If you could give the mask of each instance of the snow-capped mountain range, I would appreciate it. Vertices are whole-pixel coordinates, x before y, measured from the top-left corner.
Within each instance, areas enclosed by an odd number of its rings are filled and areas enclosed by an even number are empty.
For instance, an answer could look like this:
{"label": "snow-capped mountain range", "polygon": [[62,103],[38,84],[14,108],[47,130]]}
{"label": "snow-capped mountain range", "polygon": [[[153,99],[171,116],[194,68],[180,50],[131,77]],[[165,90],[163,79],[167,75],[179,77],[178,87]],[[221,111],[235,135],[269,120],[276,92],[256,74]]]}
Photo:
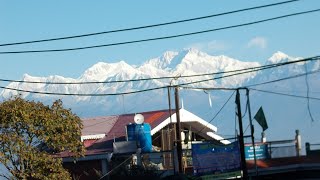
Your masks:
{"label": "snow-capped mountain range", "polygon": [[[98,62],[88,69],[77,79],[67,78],[58,75],[46,77],[34,77],[25,73],[22,79],[24,81],[61,82],[71,82],[106,81],[117,81],[135,79],[160,77],[201,74],[215,72],[221,72],[247,68],[251,67],[260,66],[260,64],[256,62],[247,62],[241,61],[225,56],[212,56],[194,49],[191,49],[180,52],[174,52],[170,51],[166,52],[160,57],[152,59],[137,67],[137,66],[130,65],[123,61],[116,63],[112,63]],[[103,84],[104,83],[91,84],[87,86],[83,85],[54,85],[18,83],[12,83],[7,86],[11,88],[48,92],[83,94],[125,92],[129,90],[135,90],[167,85],[171,79],[166,80],[161,80],[143,81],[136,83]],[[234,86],[243,84],[246,81],[254,77],[255,73],[250,73],[241,76],[230,78],[226,81],[224,80],[219,83],[214,81],[202,83],[202,85],[210,87],[215,86]],[[204,76],[202,77],[198,77],[179,79],[179,82],[187,82],[200,80],[208,78],[212,78],[212,76]],[[17,94],[17,92],[9,90],[5,90],[1,92],[0,96],[5,99]],[[73,97],[77,101],[87,100],[91,98]],[[25,97],[32,97],[36,95],[28,93],[21,93]]]}
{"label": "snow-capped mountain range", "polygon": [[[109,94],[129,92],[167,86],[175,84],[188,83],[218,77],[225,74],[208,75],[185,78],[179,76],[223,72],[249,68],[268,64],[272,64],[300,59],[299,57],[291,57],[281,52],[274,53],[265,63],[247,62],[222,55],[218,56],[213,56],[195,49],[189,49],[178,52],[168,51],[161,56],[147,61],[139,66],[128,64],[124,61],[114,63],[98,62],[88,69],[78,78],[68,78],[56,75],[45,77],[36,77],[26,74],[22,77],[22,81],[61,82],[90,82],[95,81],[104,82],[163,77],[178,77],[174,79],[156,79],[145,81],[139,81],[111,83],[79,84],[45,84],[11,83],[6,87],[11,88],[31,91],[73,94]],[[20,92],[24,98],[38,100],[47,103],[59,98],[63,100],[65,106],[70,108],[81,117],[88,116],[96,116],[164,109],[168,109],[167,88],[134,94],[115,96],[55,96]],[[251,90],[252,109],[254,113],[259,107],[263,106],[269,119],[269,127],[279,135],[283,134],[279,124],[286,124],[289,120],[293,127],[286,133],[294,135],[294,128],[302,128],[310,136],[314,136],[315,130],[310,131],[309,127],[301,127],[299,121],[312,123],[307,112],[307,102],[305,98],[296,99],[288,97],[265,94]],[[187,85],[191,87],[237,87],[259,83],[295,75],[305,73],[307,67],[308,71],[318,70],[320,66],[319,61],[301,63],[255,72]],[[223,91],[204,92],[202,91],[182,90],[181,95],[184,100],[184,107],[190,111],[209,121],[229,96],[231,92]],[[305,76],[255,87],[254,88],[304,96],[306,95],[306,82],[309,86],[309,95],[316,97],[320,91],[319,74],[308,75],[307,82]],[[226,131],[222,130],[222,134],[232,132],[231,124],[235,123],[227,119],[234,119],[234,103],[230,102],[230,108],[216,120],[212,121],[219,129],[230,129]],[[314,107],[320,102],[311,100],[310,106],[316,120],[311,128],[319,126],[320,114]],[[0,100],[4,100],[18,94],[19,92],[10,90],[1,90],[0,95]],[[208,104],[208,93],[213,103],[212,108]],[[281,118],[288,118],[281,123]]]}

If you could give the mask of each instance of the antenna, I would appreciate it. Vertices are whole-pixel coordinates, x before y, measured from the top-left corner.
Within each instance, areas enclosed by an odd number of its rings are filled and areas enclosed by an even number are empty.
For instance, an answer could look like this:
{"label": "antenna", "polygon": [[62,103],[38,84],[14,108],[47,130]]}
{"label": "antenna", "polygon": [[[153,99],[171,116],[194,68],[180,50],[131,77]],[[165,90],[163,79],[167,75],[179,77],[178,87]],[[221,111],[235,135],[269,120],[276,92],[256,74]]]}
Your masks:
{"label": "antenna", "polygon": [[134,117],[134,121],[136,124],[140,124],[144,123],[144,116],[141,114],[136,114]]}

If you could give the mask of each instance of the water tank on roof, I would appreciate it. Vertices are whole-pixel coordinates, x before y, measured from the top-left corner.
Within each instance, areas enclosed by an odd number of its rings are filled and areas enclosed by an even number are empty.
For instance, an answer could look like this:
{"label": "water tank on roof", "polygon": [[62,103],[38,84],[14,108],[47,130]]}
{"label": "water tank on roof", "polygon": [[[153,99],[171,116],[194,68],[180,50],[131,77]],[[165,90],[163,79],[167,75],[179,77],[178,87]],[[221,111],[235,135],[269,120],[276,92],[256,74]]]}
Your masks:
{"label": "water tank on roof", "polygon": [[151,128],[149,124],[147,123],[144,123],[140,124],[129,124],[126,126],[127,132],[127,137],[128,141],[136,141],[137,143],[138,148],[141,148],[141,151],[144,152],[151,152],[152,150],[151,130]]}

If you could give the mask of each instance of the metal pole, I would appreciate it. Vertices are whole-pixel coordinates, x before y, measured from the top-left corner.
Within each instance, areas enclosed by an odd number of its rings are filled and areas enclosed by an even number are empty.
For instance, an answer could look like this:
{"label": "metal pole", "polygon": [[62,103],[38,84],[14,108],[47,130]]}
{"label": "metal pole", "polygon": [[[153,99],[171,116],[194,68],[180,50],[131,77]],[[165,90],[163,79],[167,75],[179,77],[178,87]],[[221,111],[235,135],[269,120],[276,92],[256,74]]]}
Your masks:
{"label": "metal pole", "polygon": [[239,138],[240,149],[241,157],[241,167],[243,171],[243,179],[247,180],[248,178],[248,174],[246,164],[245,156],[244,145],[243,134],[242,117],[241,111],[240,96],[239,89],[237,89],[236,97],[237,113],[238,118],[239,122],[239,129],[240,133]]}
{"label": "metal pole", "polygon": [[175,86],[175,101],[176,117],[177,121],[176,126],[176,138],[177,136],[176,143],[177,147],[178,165],[179,171],[177,172],[181,173],[183,172],[182,163],[182,152],[181,135],[181,131],[180,120],[180,116],[179,109],[180,111],[179,102],[179,95],[178,88],[179,87]]}
{"label": "metal pole", "polygon": [[247,102],[247,106],[248,110],[249,118],[251,133],[251,139],[253,148],[254,158],[254,162],[255,166],[256,176],[258,176],[258,169],[256,155],[255,145],[254,136],[254,127],[252,122],[251,109],[250,102],[249,93],[249,89],[246,88]]}

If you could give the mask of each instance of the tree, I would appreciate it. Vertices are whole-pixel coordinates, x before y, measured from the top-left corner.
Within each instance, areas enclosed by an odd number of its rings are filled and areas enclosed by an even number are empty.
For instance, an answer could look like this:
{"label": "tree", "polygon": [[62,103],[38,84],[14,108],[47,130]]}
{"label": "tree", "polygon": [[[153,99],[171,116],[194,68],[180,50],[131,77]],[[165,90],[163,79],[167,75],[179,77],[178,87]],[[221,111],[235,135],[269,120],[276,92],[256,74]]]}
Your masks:
{"label": "tree", "polygon": [[70,109],[64,109],[61,100],[54,101],[51,106],[47,106],[40,102],[37,102],[25,100],[20,97],[15,97],[0,103],[0,161],[9,173],[0,173],[0,176],[9,179],[70,179],[70,174],[63,168],[61,158],[54,158],[52,155],[59,152],[68,151],[77,157],[81,156],[84,152],[84,148],[80,140],[82,124],[79,117],[72,113]]}

